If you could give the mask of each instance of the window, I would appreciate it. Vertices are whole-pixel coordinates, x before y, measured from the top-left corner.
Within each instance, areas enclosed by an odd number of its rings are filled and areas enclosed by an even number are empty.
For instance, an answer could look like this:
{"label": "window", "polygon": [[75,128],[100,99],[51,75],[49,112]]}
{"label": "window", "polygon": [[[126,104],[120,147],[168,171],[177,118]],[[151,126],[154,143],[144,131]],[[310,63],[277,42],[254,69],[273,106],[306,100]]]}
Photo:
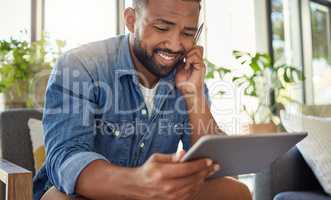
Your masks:
{"label": "window", "polygon": [[73,48],[86,43],[108,38],[116,35],[116,24],[117,20],[116,11],[116,0],[45,0],[45,31],[51,39],[56,39],[65,40],[67,44],[66,49]]}
{"label": "window", "polygon": [[272,31],[272,44],[274,60],[277,62],[285,62],[285,47],[284,18],[284,14],[283,1],[281,0],[272,0],[272,4],[271,7],[272,11],[271,11]]}
{"label": "window", "polygon": [[[12,36],[23,36],[25,37],[21,39],[30,39],[31,14],[31,1],[27,0],[0,0],[0,35],[0,39],[8,39]],[[20,34],[20,31],[27,31],[27,35],[24,35]]]}
{"label": "window", "polygon": [[[272,52],[274,63],[278,65],[286,64],[291,65],[303,71],[302,42],[301,26],[300,1],[298,0],[271,0],[271,11],[270,18],[271,16],[272,39]],[[289,87],[287,92],[290,98],[299,102],[304,102],[304,88],[303,84],[297,84]]]}
{"label": "window", "polygon": [[[326,5],[330,5],[325,0],[325,5],[317,3],[312,0],[270,0],[271,6],[272,47],[275,62],[279,64],[290,64],[304,70],[305,74],[305,84],[295,88],[291,94],[296,100],[301,101],[305,100],[304,103],[309,104],[331,104],[331,49],[330,16],[330,8]],[[323,0],[318,1],[323,3]]]}
{"label": "window", "polygon": [[270,18],[271,16],[272,39],[272,51],[274,62],[277,64],[287,64],[295,66],[300,69],[303,69],[302,58],[301,29],[300,25],[301,21],[300,16],[299,0],[271,0],[271,11]]}
{"label": "window", "polygon": [[132,0],[125,0],[125,7],[127,7],[132,6]]}
{"label": "window", "polygon": [[311,2],[310,5],[311,20],[312,38],[312,80],[314,99],[314,104],[327,104],[331,103],[331,40],[330,17],[330,9],[326,6]]}

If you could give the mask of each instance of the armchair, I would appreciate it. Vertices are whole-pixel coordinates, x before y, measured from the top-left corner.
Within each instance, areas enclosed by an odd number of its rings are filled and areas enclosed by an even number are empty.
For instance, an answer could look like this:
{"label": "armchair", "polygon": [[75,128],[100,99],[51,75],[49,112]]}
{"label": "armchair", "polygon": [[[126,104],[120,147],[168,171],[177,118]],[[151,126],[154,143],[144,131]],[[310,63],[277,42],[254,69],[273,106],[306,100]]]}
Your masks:
{"label": "armchair", "polygon": [[40,111],[27,109],[17,109],[0,112],[0,181],[7,185],[5,188],[2,183],[0,190],[0,200],[6,199],[7,200],[32,200],[32,177],[35,173],[34,165],[33,152],[30,131],[27,124],[30,118],[38,119],[42,119],[42,114]]}

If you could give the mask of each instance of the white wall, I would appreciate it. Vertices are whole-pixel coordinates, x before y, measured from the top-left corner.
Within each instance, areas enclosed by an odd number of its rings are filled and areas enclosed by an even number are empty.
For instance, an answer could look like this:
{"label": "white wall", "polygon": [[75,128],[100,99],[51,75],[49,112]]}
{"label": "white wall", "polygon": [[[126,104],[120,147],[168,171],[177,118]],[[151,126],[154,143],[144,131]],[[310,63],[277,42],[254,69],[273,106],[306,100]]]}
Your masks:
{"label": "white wall", "polygon": [[[268,52],[268,37],[266,0],[205,0],[205,14],[206,34],[205,42],[206,52],[206,58],[218,65],[228,67],[237,65],[232,55],[233,50],[253,52]],[[250,119],[240,111],[240,106],[244,100],[242,97],[242,90],[234,86],[232,81],[223,81],[218,79],[207,82],[212,100],[212,112],[219,125],[229,134],[241,134],[245,132]],[[231,90],[229,94],[216,99],[215,95],[219,89],[225,87]]]}
{"label": "white wall", "polygon": [[28,34],[26,38],[30,39],[30,35],[31,13],[30,8],[31,10],[31,4],[29,0],[0,0],[0,39],[9,39],[11,35],[12,36],[21,36],[20,31],[27,30]]}
{"label": "white wall", "polygon": [[116,34],[117,25],[116,24],[117,19],[116,14],[116,0],[98,0],[97,3],[93,0],[69,0],[71,1],[63,0],[45,0],[45,32],[49,35],[51,39],[56,39],[65,40],[67,44],[66,49],[73,48],[83,44],[112,37]]}
{"label": "white wall", "polygon": [[265,52],[268,50],[267,29],[267,22],[266,5],[265,0],[210,0],[206,2],[206,18],[205,20],[207,32],[207,55],[209,59],[220,65],[230,65],[234,64],[232,57],[232,50],[253,51],[261,51]]}

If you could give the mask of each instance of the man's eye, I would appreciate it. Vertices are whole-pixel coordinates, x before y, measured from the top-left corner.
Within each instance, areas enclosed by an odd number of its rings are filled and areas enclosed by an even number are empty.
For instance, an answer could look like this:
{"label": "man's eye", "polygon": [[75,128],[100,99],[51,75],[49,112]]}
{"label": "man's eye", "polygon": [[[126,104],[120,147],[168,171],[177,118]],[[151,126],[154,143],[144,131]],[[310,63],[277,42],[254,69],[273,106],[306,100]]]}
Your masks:
{"label": "man's eye", "polygon": [[182,33],[187,37],[194,37],[194,34],[192,33],[184,33],[186,32]]}
{"label": "man's eye", "polygon": [[168,28],[161,27],[155,26],[153,27],[159,31],[163,32],[168,31]]}

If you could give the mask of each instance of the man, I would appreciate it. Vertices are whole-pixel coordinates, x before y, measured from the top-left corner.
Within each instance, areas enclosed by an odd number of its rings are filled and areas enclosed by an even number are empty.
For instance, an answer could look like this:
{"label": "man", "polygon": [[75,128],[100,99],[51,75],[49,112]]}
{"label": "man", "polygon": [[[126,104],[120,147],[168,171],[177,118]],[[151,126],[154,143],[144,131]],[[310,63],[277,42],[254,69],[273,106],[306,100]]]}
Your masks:
{"label": "man", "polygon": [[251,199],[248,189],[242,184],[231,178],[225,178],[209,181],[205,179],[221,168],[208,158],[180,164],[179,160],[185,153],[174,154],[181,139],[186,151],[204,134],[222,134],[211,115],[204,85],[205,66],[203,62],[203,49],[195,44],[193,40],[198,28],[198,21],[201,3],[197,0],[134,0],[134,8],[127,8],[124,13],[126,25],[131,34],[87,45],[69,52],[62,57],[54,69],[48,84],[43,122],[44,126],[47,155],[45,166],[37,175],[34,181],[35,199],[49,200],[54,199],[88,199],[103,200],[128,199],[147,200],[151,199],[164,200],[220,199],[239,200]]}

